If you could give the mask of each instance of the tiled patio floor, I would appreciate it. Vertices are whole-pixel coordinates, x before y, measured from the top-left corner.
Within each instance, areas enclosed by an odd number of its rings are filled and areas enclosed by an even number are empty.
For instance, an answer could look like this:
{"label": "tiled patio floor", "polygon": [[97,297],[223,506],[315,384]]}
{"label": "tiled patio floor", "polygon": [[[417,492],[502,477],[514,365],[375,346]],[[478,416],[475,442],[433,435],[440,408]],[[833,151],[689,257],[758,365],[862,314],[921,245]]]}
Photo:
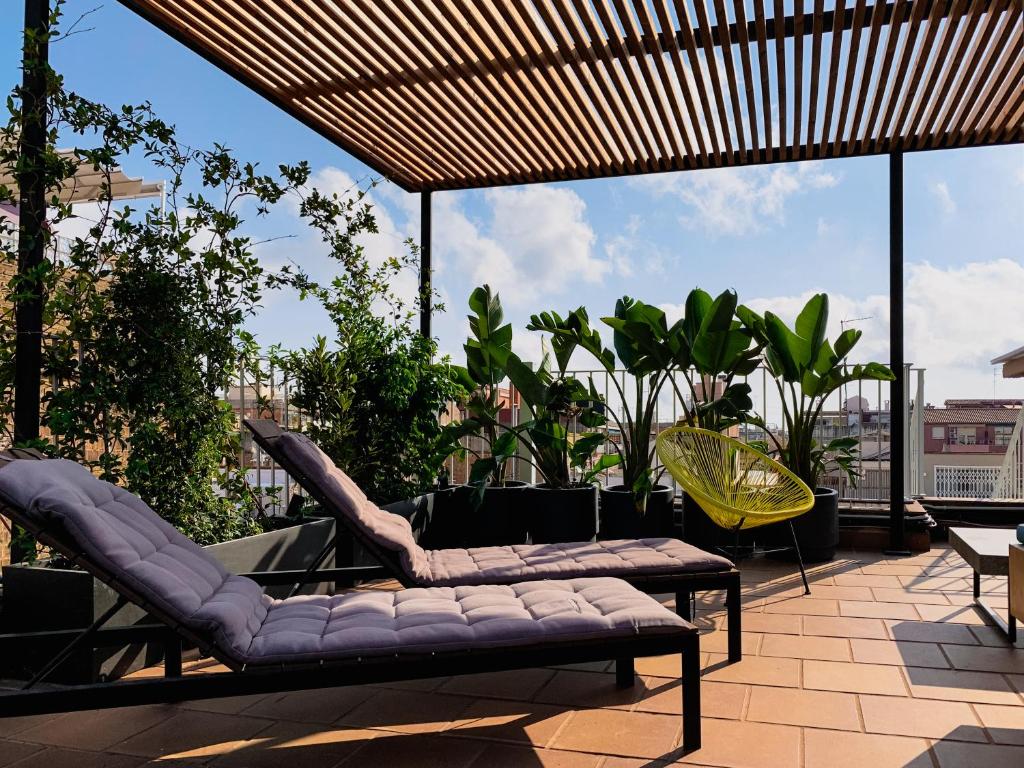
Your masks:
{"label": "tiled patio floor", "polygon": [[[638,660],[636,689],[617,691],[607,665],[567,669],[545,669],[388,685],[0,721],[0,768],[131,768],[146,764],[236,766],[419,768],[619,768],[673,764],[766,768],[800,766],[819,768],[914,766],[993,768],[1024,767],[1024,650],[1011,649],[971,606],[970,571],[953,551],[938,548],[909,559],[887,560],[876,554],[843,553],[836,561],[813,568],[812,596],[803,598],[794,567],[762,559],[745,561],[744,662],[727,666],[720,603],[712,597],[699,605],[704,672],[703,750],[683,757],[675,751],[681,731],[677,658]],[[1006,580],[987,579],[983,586],[992,604],[1006,606]]]}

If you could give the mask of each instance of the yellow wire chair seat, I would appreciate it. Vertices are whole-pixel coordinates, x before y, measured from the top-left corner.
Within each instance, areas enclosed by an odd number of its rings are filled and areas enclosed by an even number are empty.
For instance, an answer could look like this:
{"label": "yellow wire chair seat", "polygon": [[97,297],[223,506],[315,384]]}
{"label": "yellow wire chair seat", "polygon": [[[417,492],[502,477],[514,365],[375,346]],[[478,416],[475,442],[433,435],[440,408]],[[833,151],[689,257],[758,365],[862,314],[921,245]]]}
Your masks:
{"label": "yellow wire chair seat", "polygon": [[[735,532],[792,519],[810,510],[814,504],[814,495],[810,488],[787,468],[749,445],[720,433],[692,427],[676,426],[661,432],[656,438],[656,447],[659,458],[670,474],[718,526]],[[800,567],[806,590],[807,584],[801,560]],[[794,546],[799,560],[799,549],[793,532]]]}

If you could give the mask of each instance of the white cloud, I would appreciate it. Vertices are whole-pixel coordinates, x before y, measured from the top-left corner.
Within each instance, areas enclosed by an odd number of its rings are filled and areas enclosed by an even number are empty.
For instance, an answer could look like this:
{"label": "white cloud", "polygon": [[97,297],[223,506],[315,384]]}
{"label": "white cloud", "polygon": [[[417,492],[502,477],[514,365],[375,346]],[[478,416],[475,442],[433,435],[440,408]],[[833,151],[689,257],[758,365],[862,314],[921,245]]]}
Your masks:
{"label": "white cloud", "polygon": [[461,196],[450,193],[434,196],[434,218],[437,231],[445,234],[435,244],[435,253],[477,284],[486,282],[500,289],[503,300],[510,305],[519,305],[543,295],[559,293],[578,283],[598,284],[613,271],[621,272],[628,267],[621,254],[600,258],[595,253],[596,236],[587,219],[585,202],[572,190],[537,185],[516,189],[493,189],[484,193],[483,198],[488,208],[488,219],[482,222],[471,219],[461,205]]}
{"label": "white cloud", "polygon": [[806,162],[798,165],[795,170],[790,166],[710,169],[681,173],[644,176],[631,181],[636,187],[648,190],[657,197],[675,196],[691,211],[680,217],[681,224],[689,229],[700,230],[711,237],[726,235],[738,236],[763,231],[767,223],[784,224],[786,202],[795,195],[809,190],[831,188],[840,183],[837,176],[824,170],[821,162]]}
{"label": "white cloud", "polygon": [[819,217],[817,221],[816,230],[818,236],[822,237],[829,234],[831,231],[831,226],[823,217]]}
{"label": "white cloud", "polygon": [[[993,386],[990,359],[1020,345],[1024,314],[1020,307],[1020,294],[1024,287],[1024,263],[1005,258],[946,268],[937,267],[927,262],[908,264],[905,292],[905,359],[916,367],[925,367],[926,399],[936,403],[948,398],[991,396]],[[843,320],[850,320],[845,326],[861,329],[864,334],[850,361],[887,360],[889,324],[888,295],[882,294],[854,297],[829,291],[830,307],[829,337],[833,338],[840,332]],[[820,290],[815,288],[796,296],[758,298],[744,302],[759,312],[770,310],[791,323],[810,296]],[[1020,384],[999,381],[999,393],[1007,397],[1024,395]],[[672,307],[672,312],[681,313],[681,307]]]}
{"label": "white cloud", "polygon": [[946,181],[938,181],[930,185],[929,190],[934,197],[941,211],[946,215],[952,215],[956,213],[957,207],[955,200],[953,199]]}

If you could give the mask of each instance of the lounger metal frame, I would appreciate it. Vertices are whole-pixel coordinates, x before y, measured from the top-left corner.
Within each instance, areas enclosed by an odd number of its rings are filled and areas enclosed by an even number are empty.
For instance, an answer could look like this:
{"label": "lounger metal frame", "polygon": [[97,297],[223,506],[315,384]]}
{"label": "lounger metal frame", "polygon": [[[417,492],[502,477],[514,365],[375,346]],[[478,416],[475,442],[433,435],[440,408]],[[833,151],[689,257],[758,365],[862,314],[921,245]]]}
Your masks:
{"label": "lounger metal frame", "polygon": [[[695,593],[724,590],[726,594],[728,661],[732,663],[742,660],[741,627],[742,618],[740,572],[735,568],[723,571],[711,572],[686,572],[644,575],[615,575],[647,594],[675,593],[677,614],[688,621],[692,621],[691,600]],[[285,431],[275,421],[264,419],[243,419],[244,424],[260,447],[329,514],[383,567],[375,576],[368,570],[368,578],[394,578],[406,587],[422,587],[431,585],[419,582],[410,576],[403,567],[397,554],[378,545],[328,498],[320,490],[306,475],[277,448],[276,441]],[[321,554],[324,558],[336,544],[336,537]]]}
{"label": "lounger metal frame", "polygon": [[[108,611],[87,629],[62,633],[72,640],[47,667],[51,671],[74,650],[110,642],[156,640],[164,642],[168,655],[164,678],[145,678],[81,685],[37,685],[46,674],[38,675],[20,690],[0,690],[0,718],[110,708],[377,683],[673,654],[682,656],[682,753],[701,748],[701,717],[699,632],[693,626],[662,634],[637,635],[582,642],[546,642],[524,647],[497,647],[428,653],[412,653],[319,662],[244,667],[222,652],[209,639],[188,629],[81,553],[57,530],[40,528],[21,510],[0,500],[0,513],[30,533],[34,538],[106,584],[120,596],[117,607],[130,602],[143,609],[160,624],[102,629],[117,610]],[[263,583],[288,584],[297,579],[305,583],[333,581],[350,572],[350,568],[250,574]],[[224,664],[229,672],[182,674],[180,652],[183,643]],[[0,454],[0,467],[13,460],[46,459],[38,451],[14,449]],[[0,644],[21,639],[21,635],[0,636]],[[622,685],[625,669],[618,667],[617,682]],[[55,633],[30,633],[52,637]],[[629,664],[629,684],[634,680]]]}

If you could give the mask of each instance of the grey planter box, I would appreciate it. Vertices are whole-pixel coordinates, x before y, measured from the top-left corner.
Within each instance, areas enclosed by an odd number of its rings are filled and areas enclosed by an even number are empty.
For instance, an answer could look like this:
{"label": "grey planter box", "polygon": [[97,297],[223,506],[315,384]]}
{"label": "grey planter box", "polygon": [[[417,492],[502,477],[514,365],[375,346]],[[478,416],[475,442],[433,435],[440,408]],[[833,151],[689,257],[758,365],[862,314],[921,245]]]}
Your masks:
{"label": "grey planter box", "polygon": [[[85,628],[115,603],[116,593],[84,571],[20,565],[3,567],[3,610],[0,614],[0,634]],[[322,519],[280,530],[210,546],[208,550],[229,570],[235,572],[305,569],[335,535],[334,519]],[[163,649],[157,644],[141,644],[114,648],[85,649],[75,654],[47,679],[53,682],[82,683],[116,678],[161,661]],[[0,654],[0,678],[25,679],[59,651],[67,639],[54,642],[34,640],[19,652]],[[128,604],[107,625],[118,626],[148,622],[145,611]],[[306,593],[330,593],[335,585],[328,583],[306,587]],[[269,587],[266,593],[282,597],[290,587]],[[334,559],[331,555],[322,567],[334,567]]]}

